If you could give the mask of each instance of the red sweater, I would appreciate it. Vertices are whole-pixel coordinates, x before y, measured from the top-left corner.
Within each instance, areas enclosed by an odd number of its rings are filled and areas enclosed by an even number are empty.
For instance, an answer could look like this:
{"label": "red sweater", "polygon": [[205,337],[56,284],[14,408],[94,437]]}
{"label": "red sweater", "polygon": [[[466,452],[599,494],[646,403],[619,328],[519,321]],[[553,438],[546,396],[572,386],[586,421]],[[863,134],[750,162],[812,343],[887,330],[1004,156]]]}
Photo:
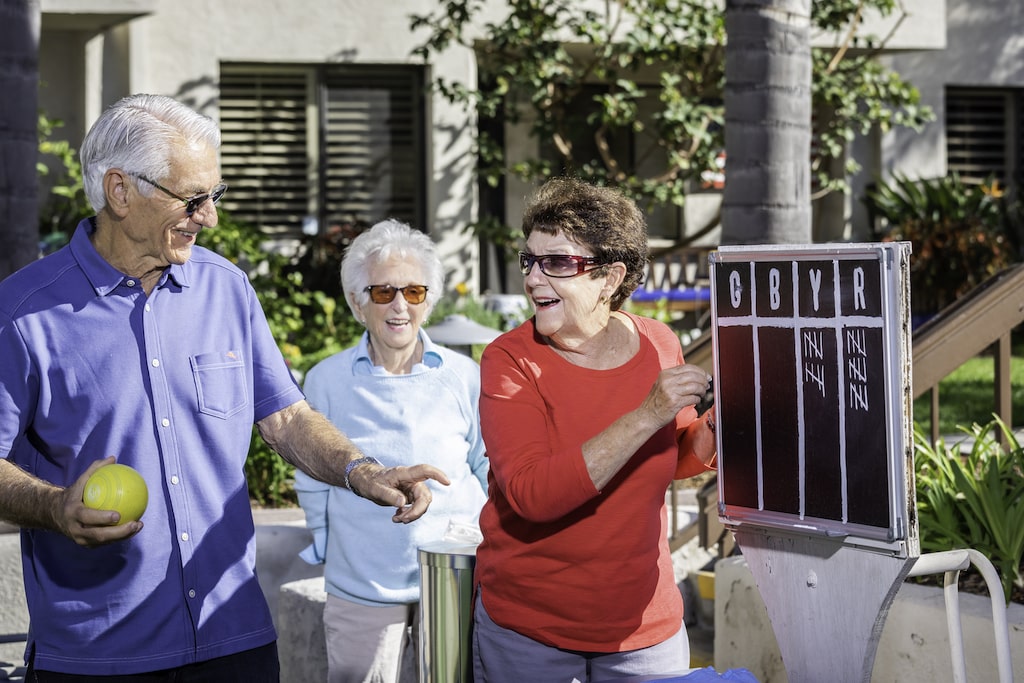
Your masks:
{"label": "red sweater", "polygon": [[684,362],[678,337],[663,323],[631,315],[642,337],[639,352],[623,366],[610,370],[583,369],[560,357],[536,335],[532,319],[489,344],[482,358],[481,426],[490,461],[489,498],[479,518],[484,540],[478,549],[475,578],[488,614],[498,624],[550,646],[592,652],[615,652],[638,649],[660,643],[680,629],[683,602],[675,582],[667,539],[666,490],[672,480],[706,470],[692,453],[679,453],[676,436],[696,418],[690,406],[649,440],[602,491],[597,491],[586,470],[581,445],[645,399],[661,369]]}

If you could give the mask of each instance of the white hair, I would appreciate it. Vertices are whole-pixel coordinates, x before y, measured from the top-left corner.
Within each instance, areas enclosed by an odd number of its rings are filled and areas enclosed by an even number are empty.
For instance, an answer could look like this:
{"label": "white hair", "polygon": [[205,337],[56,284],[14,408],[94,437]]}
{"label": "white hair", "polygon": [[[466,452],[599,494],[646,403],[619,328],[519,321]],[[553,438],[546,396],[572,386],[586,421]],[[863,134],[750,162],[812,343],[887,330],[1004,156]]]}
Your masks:
{"label": "white hair", "polygon": [[[137,94],[123,98],[104,111],[86,135],[80,149],[84,191],[95,212],[100,212],[107,204],[102,180],[109,169],[120,168],[130,174],[143,175],[158,182],[169,173],[172,153],[183,141],[190,146],[206,145],[215,150],[220,148],[221,138],[219,129],[214,121],[166,95]],[[146,183],[138,183],[140,192],[148,196],[155,190]]]}
{"label": "white hair", "polygon": [[428,235],[394,219],[388,219],[377,223],[354,239],[347,249],[341,265],[341,279],[344,298],[358,320],[359,316],[353,296],[360,306],[366,306],[370,299],[365,287],[373,283],[368,282],[371,266],[385,261],[394,256],[404,259],[414,259],[420,264],[427,288],[425,320],[442,296],[444,283],[444,271],[435,244]]}

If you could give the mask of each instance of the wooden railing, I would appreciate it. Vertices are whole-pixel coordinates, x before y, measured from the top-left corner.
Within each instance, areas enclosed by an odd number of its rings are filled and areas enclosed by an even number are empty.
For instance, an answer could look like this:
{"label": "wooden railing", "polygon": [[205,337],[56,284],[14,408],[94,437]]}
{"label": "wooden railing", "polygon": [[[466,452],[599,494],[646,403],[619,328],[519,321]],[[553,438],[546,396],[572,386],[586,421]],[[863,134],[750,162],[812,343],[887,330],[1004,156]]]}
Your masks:
{"label": "wooden railing", "polygon": [[939,439],[939,383],[954,370],[987,349],[993,349],[994,375],[994,411],[1007,426],[1013,426],[1010,373],[1011,345],[1011,332],[1024,321],[1024,264],[1019,264],[997,274],[941,312],[913,333],[913,394],[915,399],[929,391],[931,398],[930,413],[931,431],[930,436],[933,443]]}
{"label": "wooden railing", "polygon": [[[1019,264],[994,276],[914,331],[912,341],[912,376],[913,398],[931,392],[930,418],[932,443],[939,439],[939,383],[960,366],[990,348],[994,351],[994,413],[1009,426],[1013,426],[1011,383],[1011,332],[1024,322],[1024,264]],[[731,539],[717,517],[717,490],[712,482],[703,488],[698,501],[698,522],[695,528],[678,528],[678,516],[671,515],[670,546],[674,551],[699,533],[701,544],[707,547],[724,540],[731,548]],[[683,349],[685,360],[711,371],[714,363],[712,337],[709,329]],[[682,483],[675,481],[670,489],[669,499],[675,501]],[[729,554],[720,547],[720,557]]]}

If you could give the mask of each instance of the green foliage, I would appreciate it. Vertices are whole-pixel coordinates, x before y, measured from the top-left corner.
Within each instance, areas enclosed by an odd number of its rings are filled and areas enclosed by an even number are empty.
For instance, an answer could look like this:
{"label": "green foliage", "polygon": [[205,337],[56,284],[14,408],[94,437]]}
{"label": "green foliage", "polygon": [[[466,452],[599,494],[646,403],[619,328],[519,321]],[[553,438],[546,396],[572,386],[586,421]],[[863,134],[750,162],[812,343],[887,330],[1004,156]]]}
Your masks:
{"label": "green foliage", "polygon": [[996,273],[1019,260],[1022,223],[1020,205],[1008,202],[995,182],[969,185],[954,174],[940,178],[916,180],[896,175],[890,183],[881,183],[867,194],[868,205],[886,224],[879,236],[885,240],[906,240],[912,244],[911,271],[912,310],[916,313],[936,313]]}
{"label": "green foliage", "polygon": [[237,222],[222,210],[217,228],[200,232],[200,243],[224,256],[247,272],[260,300],[272,332],[290,366],[301,374],[322,358],[346,348],[354,342],[362,332],[362,326],[354,319],[348,306],[334,296],[307,286],[308,270],[300,267],[298,259],[264,248],[266,238],[253,226]]}
{"label": "green foliage", "polygon": [[[431,313],[429,321],[423,324],[428,327],[433,324],[438,324],[446,317],[453,314],[458,314],[484,326],[503,331],[507,328],[500,312],[486,308],[482,300],[468,294],[468,288],[461,283],[454,288],[454,293],[441,299]],[[471,349],[472,357],[479,363],[485,344],[474,344]]]}
{"label": "green foliage", "polygon": [[[829,191],[846,190],[846,179],[833,177],[828,170],[832,159],[842,158],[848,146],[856,137],[866,135],[876,127],[885,132],[899,125],[917,130],[934,117],[930,109],[920,104],[920,93],[916,88],[882,65],[875,57],[874,51],[845,56],[837,61],[835,49],[813,49],[812,54],[813,64],[812,97],[815,109],[820,115],[816,125],[818,153],[812,165],[818,197]],[[860,171],[860,165],[851,157],[846,159],[845,170],[850,174]]]}
{"label": "green foliage", "polygon": [[[958,446],[947,446],[942,439],[933,448],[920,428],[915,430],[917,502],[922,551],[934,552],[967,548],[976,549],[990,559],[1000,574],[1003,590],[1008,603],[1014,586],[1024,587],[1024,573],[1020,570],[1024,556],[1024,451],[1009,428],[996,418],[985,426],[974,425],[971,430],[963,430],[974,439],[970,452],[963,456]],[[1000,433],[1008,445],[1005,451],[995,438]]]}
{"label": "green foliage", "polygon": [[248,456],[244,467],[250,499],[259,505],[267,507],[292,507],[299,503],[294,487],[294,468],[270,448],[259,435],[258,431],[254,426]]}
{"label": "green foliage", "polygon": [[[842,158],[849,143],[877,128],[883,132],[899,126],[917,129],[934,118],[934,113],[920,103],[920,91],[876,59],[888,38],[871,35],[860,35],[858,31],[865,13],[873,10],[883,17],[901,11],[897,25],[908,16],[893,0],[831,0],[812,3],[812,23],[816,29],[836,35],[832,47],[812,49],[812,100],[817,119],[815,129],[819,155],[812,161],[817,196],[831,191],[848,189],[845,179],[832,177],[829,170],[831,160]],[[860,166],[853,158],[846,158],[845,171],[851,174],[860,170]]]}
{"label": "green foliage", "polygon": [[[260,300],[272,332],[290,367],[300,376],[318,361],[349,346],[357,340],[363,327],[356,322],[347,305],[323,291],[310,289],[306,284],[308,270],[299,266],[297,260],[264,248],[265,237],[253,226],[236,222],[227,214],[221,211],[218,227],[199,234],[203,245],[223,255],[247,272]],[[267,446],[255,431],[245,468],[251,498],[259,504],[274,506],[294,505],[298,501],[292,485],[294,469]]]}
{"label": "green foliage", "polygon": [[473,321],[485,326],[499,330],[503,330],[503,320],[500,312],[486,308],[482,300],[468,294],[468,289],[463,285],[457,285],[452,294],[442,298],[435,306],[426,325],[437,324],[449,315],[460,314]]}
{"label": "green foliage", "polygon": [[[478,90],[439,75],[432,86],[451,102],[475,112],[484,122],[476,141],[478,172],[493,187],[509,174],[529,182],[565,172],[599,184],[618,185],[645,207],[683,205],[688,192],[701,185],[704,172],[717,169],[716,158],[724,147],[724,60],[726,39],[724,9],[718,0],[619,0],[598,13],[570,0],[506,0],[507,15],[477,31],[481,0],[446,0],[433,14],[412,16],[411,26],[427,37],[413,52],[429,63],[432,56],[458,44],[476,51],[481,66]],[[895,125],[917,126],[931,118],[930,112],[920,106],[917,91],[874,59],[878,39],[856,37],[862,12],[873,9],[886,16],[897,10],[893,0],[820,0],[812,4],[815,28],[838,36],[834,48],[814,50],[813,100],[820,115],[818,185],[823,192],[846,188],[845,179],[829,177],[830,159],[842,158],[848,142],[876,125],[886,129]],[[514,161],[506,157],[501,132],[508,125],[521,125],[540,144],[541,154]],[[485,219],[470,229],[499,244],[509,245],[520,236],[511,228]]]}
{"label": "green foliage", "polygon": [[[608,14],[589,11],[572,2],[536,2],[512,0],[505,20],[486,26],[486,39],[478,49],[483,87],[476,91],[439,77],[433,85],[451,101],[508,124],[525,124],[548,153],[512,163],[505,156],[501,141],[482,131],[478,139],[479,172],[493,187],[507,172],[528,181],[565,171],[599,183],[620,185],[637,199],[682,205],[688,184],[713,165],[721,147],[724,23],[712,3],[625,2],[612,4]],[[454,43],[474,44],[467,30],[481,3],[453,0],[432,16],[413,17],[413,29],[429,29],[431,36],[415,52],[425,59]],[[636,156],[658,160],[657,170],[642,176],[635,173],[632,149],[637,146]],[[481,231],[502,244],[515,239],[507,227],[491,224]]]}
{"label": "green foliage", "polygon": [[[47,200],[40,211],[40,233],[47,250],[51,251],[67,242],[78,222],[94,213],[84,193],[82,170],[75,151],[66,140],[56,140],[52,139],[57,128],[64,126],[61,120],[48,118],[45,113],[40,112],[37,125],[40,155],[54,157],[62,170],[62,175],[56,178]],[[39,160],[37,170],[41,177],[51,173],[48,165]]]}
{"label": "green foliage", "polygon": [[629,311],[637,315],[654,319],[669,325],[673,322],[672,313],[669,308],[669,301],[667,296],[648,303],[638,303],[628,299],[625,304],[624,309]]}

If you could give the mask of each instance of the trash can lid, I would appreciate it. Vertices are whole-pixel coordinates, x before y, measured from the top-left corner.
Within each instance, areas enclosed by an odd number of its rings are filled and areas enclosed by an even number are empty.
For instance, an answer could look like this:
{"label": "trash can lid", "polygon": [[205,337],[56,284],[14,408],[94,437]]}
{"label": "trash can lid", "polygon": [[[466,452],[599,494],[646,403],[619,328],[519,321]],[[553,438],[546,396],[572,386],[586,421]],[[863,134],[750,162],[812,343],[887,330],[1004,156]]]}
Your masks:
{"label": "trash can lid", "polygon": [[477,545],[450,541],[439,541],[422,545],[418,549],[419,564],[427,566],[461,568],[468,568],[474,566]]}

